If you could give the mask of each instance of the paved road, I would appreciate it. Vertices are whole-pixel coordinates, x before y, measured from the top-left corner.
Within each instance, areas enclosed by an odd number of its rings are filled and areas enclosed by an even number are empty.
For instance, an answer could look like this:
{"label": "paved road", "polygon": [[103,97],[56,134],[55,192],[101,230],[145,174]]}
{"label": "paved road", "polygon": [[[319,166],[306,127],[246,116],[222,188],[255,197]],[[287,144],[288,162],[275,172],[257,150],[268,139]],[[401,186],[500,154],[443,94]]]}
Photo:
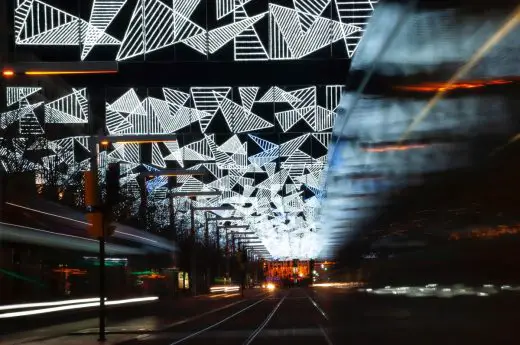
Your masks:
{"label": "paved road", "polygon": [[[156,305],[160,309],[155,316],[134,317],[124,322],[110,325],[109,344],[126,345],[184,345],[205,344],[246,345],[303,344],[324,345],[360,344],[364,345],[397,344],[436,344],[517,344],[520,337],[518,328],[520,297],[516,295],[501,295],[493,297],[421,298],[410,298],[398,296],[376,296],[359,293],[355,289],[321,288],[310,289],[294,288],[270,292],[250,291],[244,299],[235,295],[189,299],[175,305]],[[22,342],[26,345],[32,344],[55,345],[60,344],[81,345],[96,344],[95,328],[83,328],[71,333],[67,328],[69,334],[42,341]],[[21,343],[12,343],[0,341],[1,345]]]}

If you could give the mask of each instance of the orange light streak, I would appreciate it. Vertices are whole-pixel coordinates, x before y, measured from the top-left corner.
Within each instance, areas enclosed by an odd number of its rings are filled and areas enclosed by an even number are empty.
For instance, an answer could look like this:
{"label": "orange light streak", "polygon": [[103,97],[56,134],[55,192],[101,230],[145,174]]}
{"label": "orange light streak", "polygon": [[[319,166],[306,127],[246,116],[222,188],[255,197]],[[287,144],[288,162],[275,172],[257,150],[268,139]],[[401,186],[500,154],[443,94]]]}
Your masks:
{"label": "orange light streak", "polygon": [[459,89],[468,89],[481,88],[486,86],[495,85],[499,85],[510,84],[514,81],[511,80],[498,79],[494,80],[487,80],[489,81],[481,80],[470,81],[451,83],[425,83],[416,85],[400,86],[396,86],[395,89],[404,91],[417,92],[423,92],[427,93],[432,92],[444,92]]}
{"label": "orange light streak", "polygon": [[366,152],[377,153],[395,151],[405,151],[413,149],[418,149],[426,147],[430,145],[418,144],[412,144],[408,145],[391,145],[378,147],[368,148],[362,149]]}
{"label": "orange light streak", "polygon": [[114,74],[119,72],[116,70],[103,70],[81,71],[80,70],[74,71],[47,71],[43,70],[41,71],[29,71],[23,72],[26,74],[24,75],[35,76],[57,75],[78,75],[99,74]]}
{"label": "orange light streak", "polygon": [[[512,14],[505,22],[474,54],[465,65],[461,66],[447,82],[448,85],[456,84],[458,80],[460,80],[466,76],[473,68],[488,52],[514,29],[515,29],[520,22],[520,5],[514,9]],[[417,125],[427,118],[430,112],[445,95],[446,91],[440,90],[433,96],[425,107],[414,118],[413,122],[410,124],[401,137],[400,142],[404,141]]]}
{"label": "orange light streak", "polygon": [[449,238],[450,240],[473,239],[489,239],[496,238],[507,235],[515,235],[520,233],[520,224],[511,226],[501,225],[495,227],[485,228],[479,228],[473,229],[468,232],[454,232],[450,234]]}
{"label": "orange light streak", "polygon": [[87,271],[79,269],[67,268],[57,268],[59,269],[54,269],[53,272],[60,273],[62,273],[74,275],[84,275],[88,272]]}
{"label": "orange light streak", "polygon": [[166,277],[166,276],[154,273],[146,275],[139,275],[138,278],[141,279],[165,279]]}
{"label": "orange light streak", "polygon": [[[147,140],[127,141],[123,141],[115,140],[114,143],[121,144],[143,144],[156,143],[159,141],[155,140]],[[160,142],[173,142],[178,141],[175,139],[171,139],[173,140],[160,140]],[[107,145],[110,143],[107,141],[102,141],[101,144],[103,145]]]}

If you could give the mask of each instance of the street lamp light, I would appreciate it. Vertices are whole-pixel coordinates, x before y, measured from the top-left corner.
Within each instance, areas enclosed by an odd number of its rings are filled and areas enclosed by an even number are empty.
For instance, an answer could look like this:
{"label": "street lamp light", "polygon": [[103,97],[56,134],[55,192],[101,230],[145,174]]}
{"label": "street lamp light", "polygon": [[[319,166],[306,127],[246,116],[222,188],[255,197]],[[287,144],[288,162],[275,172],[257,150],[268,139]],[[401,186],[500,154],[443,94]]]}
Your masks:
{"label": "street lamp light", "polygon": [[82,61],[80,62],[74,61],[72,62],[28,62],[12,64],[3,67],[3,71],[2,73],[4,77],[11,77],[17,75],[23,75],[32,77],[37,76],[75,75],[113,74],[118,73],[118,63],[114,61]]}

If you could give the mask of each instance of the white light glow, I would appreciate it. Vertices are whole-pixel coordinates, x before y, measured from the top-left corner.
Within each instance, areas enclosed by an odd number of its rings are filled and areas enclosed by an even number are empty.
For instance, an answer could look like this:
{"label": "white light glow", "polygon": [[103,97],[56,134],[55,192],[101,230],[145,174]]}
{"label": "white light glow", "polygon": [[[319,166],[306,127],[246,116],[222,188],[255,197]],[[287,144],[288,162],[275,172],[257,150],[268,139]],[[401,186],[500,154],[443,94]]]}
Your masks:
{"label": "white light glow", "polygon": [[[5,318],[11,318],[25,316],[37,315],[51,313],[68,310],[75,310],[96,307],[98,307],[100,303],[99,302],[83,303],[53,307],[48,308],[25,311],[5,313],[0,314],[0,319]],[[109,306],[114,305],[120,305],[133,303],[148,302],[158,300],[158,297],[143,297],[141,298],[137,298],[109,301],[111,300],[106,301],[105,305]]]}
{"label": "white light glow", "polygon": [[[216,19],[219,25],[214,28],[208,28],[205,23],[199,25],[191,18],[194,12],[204,6],[200,0],[174,0],[170,2],[159,0],[137,0],[129,20],[125,24],[126,29],[122,37],[117,38],[107,33],[113,21],[117,19],[127,0],[92,0],[89,22],[40,0],[17,1],[14,24],[15,41],[18,45],[81,46],[81,60],[87,60],[95,46],[119,46],[115,61],[126,60],[177,45],[182,44],[203,55],[214,54],[226,48],[229,42],[233,41],[233,60],[238,61],[281,60],[300,59],[336,42],[343,40],[347,57],[352,57],[377,0],[295,0],[293,8],[270,4],[266,13],[246,13],[250,0],[216,0]],[[331,3],[339,21],[331,20],[327,8]],[[231,22],[222,20],[230,14],[234,15]],[[267,36],[268,42],[263,42],[260,36]],[[255,26],[266,21],[267,25]]]}
{"label": "white light glow", "polygon": [[6,310],[19,309],[35,308],[42,307],[59,306],[64,305],[70,305],[80,303],[98,302],[101,299],[97,298],[87,298],[83,299],[75,299],[59,301],[47,302],[25,303],[26,304],[0,305],[0,311]]}
{"label": "white light glow", "polygon": [[220,286],[214,286],[210,287],[210,292],[213,293],[224,293],[235,292],[240,290],[240,286],[236,285],[224,285]]}
{"label": "white light glow", "polygon": [[45,104],[45,122],[50,123],[88,123],[88,101],[86,97],[86,89],[84,88],[79,90],[73,89],[72,93],[49,103]]}

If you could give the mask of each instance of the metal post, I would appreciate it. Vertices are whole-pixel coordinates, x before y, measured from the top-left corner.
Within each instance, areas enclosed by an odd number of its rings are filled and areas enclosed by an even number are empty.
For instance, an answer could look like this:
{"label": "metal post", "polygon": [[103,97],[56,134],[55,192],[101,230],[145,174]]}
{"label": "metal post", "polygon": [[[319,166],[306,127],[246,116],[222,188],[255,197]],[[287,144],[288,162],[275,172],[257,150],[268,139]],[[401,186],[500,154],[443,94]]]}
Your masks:
{"label": "metal post", "polygon": [[191,276],[190,281],[192,294],[195,296],[197,293],[196,286],[197,282],[196,261],[196,242],[195,219],[195,211],[193,203],[195,200],[194,196],[191,199],[192,201],[190,209],[191,221],[191,227],[190,240],[191,244],[190,263],[190,272]]}
{"label": "metal post", "polygon": [[140,228],[145,229],[146,229],[148,224],[147,217],[147,207],[148,209],[147,200],[148,196],[146,184],[146,177],[142,176],[144,177],[137,177],[138,184],[140,185],[140,197],[141,197],[138,215],[139,218]]}
{"label": "metal post", "polygon": [[211,253],[209,249],[209,225],[208,212],[205,212],[205,231],[204,235],[205,239],[205,245],[206,253],[205,257],[206,261],[206,288],[209,290],[211,283],[211,268],[212,264],[209,263],[213,260],[211,260]]}
{"label": "metal post", "polygon": [[177,239],[177,234],[175,222],[175,211],[173,197],[170,192],[169,201],[169,213],[170,231],[172,232],[171,237],[175,242]]}
{"label": "metal post", "polygon": [[168,177],[169,201],[169,213],[170,231],[172,232],[171,237],[176,242],[178,238],[177,234],[177,230],[175,222],[176,218],[174,202],[174,198],[172,194],[172,190],[176,187],[176,176],[170,176],[172,177]]}
{"label": "metal post", "polygon": [[[100,300],[99,315],[99,341],[106,341],[106,317],[105,298],[106,294],[105,273],[105,227],[103,224],[102,229],[102,235],[99,239],[99,257],[100,261],[99,272],[99,296]],[[95,119],[92,113],[89,113],[89,127],[91,135],[89,146],[91,155],[90,168],[93,174],[94,181],[98,181],[98,163],[99,149],[97,140]],[[95,205],[99,207],[101,199],[99,189],[97,189],[96,196]]]}
{"label": "metal post", "polygon": [[106,311],[105,302],[106,292],[105,269],[105,256],[106,258],[105,249],[105,228],[103,225],[103,237],[99,238],[100,265],[99,267],[100,271],[99,282],[99,295],[100,299],[99,320],[99,341],[106,341]]}
{"label": "metal post", "polygon": [[220,237],[220,230],[218,226],[218,221],[216,224],[216,246],[218,258],[217,263],[217,277],[221,277],[221,260]]}
{"label": "metal post", "polygon": [[206,248],[209,248],[210,244],[209,231],[209,223],[208,212],[205,212],[205,235],[204,233],[205,239],[205,244]]}
{"label": "metal post", "polygon": [[231,278],[230,271],[230,263],[229,246],[229,239],[227,229],[225,230],[226,242],[226,272],[227,276]]}
{"label": "metal post", "polygon": [[216,225],[216,247],[217,251],[219,254],[220,256],[220,249],[221,251],[220,244],[220,230],[218,226],[218,222]]}

